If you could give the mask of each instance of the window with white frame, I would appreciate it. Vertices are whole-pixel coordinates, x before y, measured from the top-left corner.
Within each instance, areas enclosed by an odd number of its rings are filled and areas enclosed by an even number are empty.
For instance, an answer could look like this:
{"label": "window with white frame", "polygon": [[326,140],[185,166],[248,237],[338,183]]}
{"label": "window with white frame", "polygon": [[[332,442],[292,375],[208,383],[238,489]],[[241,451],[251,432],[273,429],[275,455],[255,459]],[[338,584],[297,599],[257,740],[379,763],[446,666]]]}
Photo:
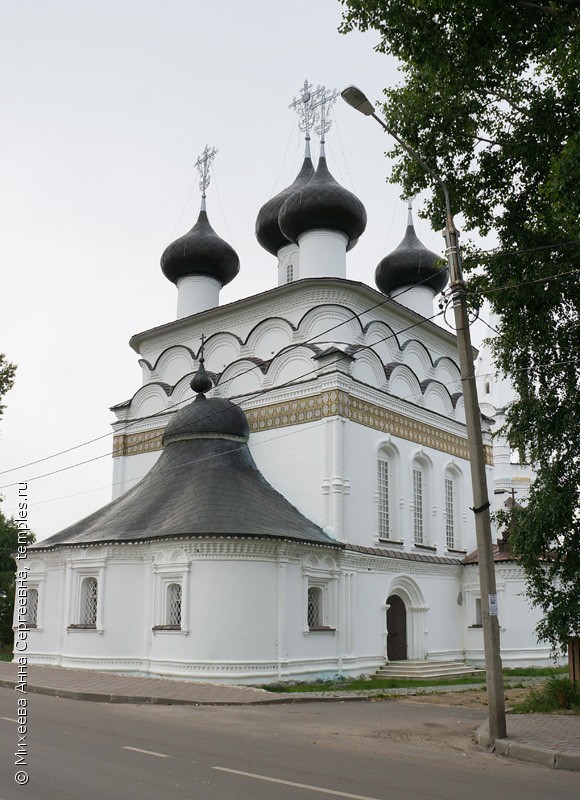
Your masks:
{"label": "window with white frame", "polygon": [[170,583],[167,587],[166,612],[166,624],[173,628],[179,629],[181,626],[182,604],[182,586],[178,583]]}
{"label": "window with white frame", "polygon": [[38,619],[38,589],[34,587],[29,587],[27,593],[27,624],[29,628],[36,628]]}
{"label": "window with white frame", "polygon": [[422,467],[418,464],[414,464],[412,471],[413,509],[413,526],[414,542],[417,544],[425,544],[425,539],[424,499],[424,473]]}
{"label": "window with white frame", "polygon": [[479,598],[475,598],[475,621],[473,627],[482,627],[482,603],[481,598],[477,597]]}
{"label": "window with white frame", "polygon": [[294,281],[294,266],[292,263],[288,263],[286,270],[286,283],[290,283]]}
{"label": "window with white frame", "polygon": [[381,538],[390,538],[391,528],[390,487],[390,467],[388,457],[382,454],[379,454],[377,465],[378,517],[378,536]]}
{"label": "window with white frame", "polygon": [[319,631],[323,632],[336,631],[337,588],[338,574],[335,568],[328,570],[321,565],[307,565],[303,568],[304,586],[304,633]]}
{"label": "window with white frame", "polygon": [[81,589],[80,616],[79,623],[86,627],[96,627],[97,617],[98,595],[98,583],[96,577],[86,577],[82,580]]}
{"label": "window with white frame", "polygon": [[189,580],[190,564],[188,556],[184,551],[179,549],[168,554],[163,551],[159,553],[153,566],[154,586],[152,629],[155,633],[164,633],[188,635],[189,631]]}

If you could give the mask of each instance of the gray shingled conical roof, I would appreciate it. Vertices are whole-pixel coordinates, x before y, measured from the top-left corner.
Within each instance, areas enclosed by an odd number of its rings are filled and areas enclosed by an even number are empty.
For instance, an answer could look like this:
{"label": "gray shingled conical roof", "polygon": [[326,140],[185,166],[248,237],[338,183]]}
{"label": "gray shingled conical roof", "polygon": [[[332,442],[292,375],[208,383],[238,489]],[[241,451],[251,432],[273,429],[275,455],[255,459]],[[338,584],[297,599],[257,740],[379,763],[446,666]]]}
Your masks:
{"label": "gray shingled conical roof", "polygon": [[247,444],[248,428],[245,416],[239,407],[225,399],[200,397],[176,414],[165,430],[163,452],[148,474],[128,492],[86,518],[36,545],[36,549],[104,542],[128,542],[171,537],[237,537],[283,539],[330,546],[341,546],[304,516],[267,482],[256,466]]}
{"label": "gray shingled conical roof", "polygon": [[280,248],[291,243],[282,232],[280,228],[278,218],[281,207],[292,194],[306,185],[314,174],[314,168],[310,156],[306,155],[302,167],[293,183],[265,203],[261,208],[257,215],[255,230],[259,244],[272,255],[277,255]]}

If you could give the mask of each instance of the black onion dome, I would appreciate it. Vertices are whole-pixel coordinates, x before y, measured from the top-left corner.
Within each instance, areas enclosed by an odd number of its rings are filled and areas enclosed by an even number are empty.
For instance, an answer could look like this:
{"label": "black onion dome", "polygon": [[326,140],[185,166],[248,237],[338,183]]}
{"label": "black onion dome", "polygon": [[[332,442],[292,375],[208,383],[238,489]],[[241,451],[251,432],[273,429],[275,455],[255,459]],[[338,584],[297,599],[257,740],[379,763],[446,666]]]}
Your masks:
{"label": "black onion dome", "polygon": [[431,287],[435,293],[441,292],[447,283],[448,275],[446,267],[441,264],[442,259],[423,245],[416,235],[412,221],[407,227],[404,238],[395,250],[383,258],[377,267],[375,273],[375,282],[380,291],[385,294],[389,294],[394,290],[406,286],[420,284]]}
{"label": "black onion dome", "polygon": [[305,186],[314,174],[314,169],[311,159],[308,155],[304,160],[302,167],[293,183],[269,200],[260,208],[256,221],[255,232],[259,243],[266,251],[276,256],[280,248],[291,243],[281,231],[278,220],[280,209],[287,199],[296,191]]}
{"label": "black onion dome", "polygon": [[182,277],[193,275],[205,275],[217,279],[223,286],[229,283],[237,274],[239,270],[239,257],[233,248],[216,234],[209,222],[206,211],[202,208],[196,223],[190,231],[170,244],[163,253],[161,259],[161,267],[164,275],[175,284]]}
{"label": "black onion dome", "polygon": [[186,441],[194,439],[228,438],[246,441],[249,436],[249,426],[245,415],[239,406],[224,398],[214,398],[206,399],[204,395],[198,395],[195,400],[177,413],[167,426],[162,437],[162,442],[164,446],[176,441]]}
{"label": "black onion dome", "polygon": [[292,193],[281,208],[278,219],[281,231],[290,241],[296,242],[299,236],[307,231],[324,229],[340,231],[348,235],[349,243],[346,249],[351,249],[365,229],[367,220],[366,211],[361,201],[352,193],[343,187],[334,179],[327,166],[325,157],[321,156],[315,173],[308,183],[301,189]]}

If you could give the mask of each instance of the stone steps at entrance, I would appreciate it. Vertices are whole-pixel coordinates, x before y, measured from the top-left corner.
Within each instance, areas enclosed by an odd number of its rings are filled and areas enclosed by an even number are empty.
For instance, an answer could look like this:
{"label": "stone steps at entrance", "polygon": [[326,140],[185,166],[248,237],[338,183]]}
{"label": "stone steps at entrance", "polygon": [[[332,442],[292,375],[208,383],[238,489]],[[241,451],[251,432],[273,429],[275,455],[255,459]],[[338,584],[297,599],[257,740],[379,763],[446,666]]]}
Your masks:
{"label": "stone steps at entrance", "polygon": [[480,677],[485,677],[485,670],[468,665],[462,662],[448,661],[408,660],[388,662],[375,673],[376,677],[387,678],[421,678],[426,679],[447,677],[452,678],[473,675]]}

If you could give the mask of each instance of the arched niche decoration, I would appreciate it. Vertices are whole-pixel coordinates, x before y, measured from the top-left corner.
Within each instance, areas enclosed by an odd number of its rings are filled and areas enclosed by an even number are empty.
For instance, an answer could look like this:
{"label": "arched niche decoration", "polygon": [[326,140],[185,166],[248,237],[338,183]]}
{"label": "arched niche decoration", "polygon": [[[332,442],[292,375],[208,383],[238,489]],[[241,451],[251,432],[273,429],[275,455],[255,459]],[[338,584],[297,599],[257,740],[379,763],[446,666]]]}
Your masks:
{"label": "arched niche decoration", "polygon": [[363,383],[379,388],[384,388],[386,381],[385,370],[378,355],[371,350],[367,349],[362,349],[357,352],[351,373],[353,378]]}
{"label": "arched niche decoration", "polygon": [[325,305],[313,308],[303,316],[298,326],[299,334],[309,341],[325,342],[342,341],[359,341],[361,334],[361,326],[357,318],[353,316],[353,312],[344,307],[336,305]]}
{"label": "arched niche decoration", "polygon": [[396,365],[390,375],[388,386],[389,393],[395,396],[409,401],[416,404],[422,402],[423,394],[420,383],[415,374],[405,365]]}
{"label": "arched niche decoration", "polygon": [[267,361],[270,360],[281,351],[292,344],[293,336],[293,327],[288,321],[282,318],[272,318],[261,321],[250,333],[246,341],[246,346],[250,351],[254,357]]}
{"label": "arched niche decoration", "polygon": [[424,393],[424,407],[430,410],[448,417],[454,417],[454,410],[452,400],[445,386],[435,381],[429,381]]}
{"label": "arched niche decoration", "polygon": [[403,363],[416,374],[420,382],[421,382],[432,375],[433,363],[428,351],[422,343],[416,340],[407,340],[402,347]]}

